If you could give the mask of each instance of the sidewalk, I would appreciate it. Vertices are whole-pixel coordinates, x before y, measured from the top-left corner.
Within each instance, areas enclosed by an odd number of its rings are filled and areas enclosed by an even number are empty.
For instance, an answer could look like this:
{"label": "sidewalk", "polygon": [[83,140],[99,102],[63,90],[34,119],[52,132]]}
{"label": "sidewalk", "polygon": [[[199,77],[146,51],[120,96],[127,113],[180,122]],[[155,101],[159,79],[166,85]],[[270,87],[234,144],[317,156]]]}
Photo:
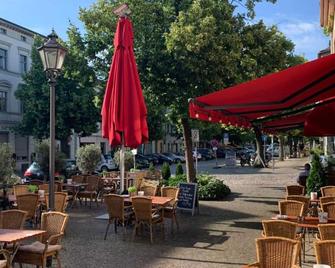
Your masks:
{"label": "sidewalk", "polygon": [[[63,243],[65,249],[61,254],[63,267],[74,268],[78,267],[82,268],[133,267],[228,267],[240,267],[244,264],[253,262],[255,258],[255,238],[260,237],[262,219],[267,219],[277,212],[277,203],[285,194],[285,185],[295,183],[299,170],[307,160],[302,158],[283,162],[277,162],[275,169],[255,169],[247,167],[214,169],[208,168],[209,173],[215,173],[231,187],[232,193],[227,200],[218,202],[200,202],[200,214],[193,217],[187,213],[179,213],[180,232],[172,236],[170,232],[170,222],[166,224],[166,238],[163,240],[158,228],[154,235],[154,245],[149,244],[149,234],[136,238],[135,242],[131,242],[131,229],[129,229],[124,241],[121,230],[116,236],[111,227],[107,240],[103,240],[107,221],[94,218],[106,212],[101,204],[97,209],[94,204],[91,209],[84,207],[76,207],[69,210],[70,216],[70,222]],[[307,257],[314,261],[314,257],[308,256],[314,251],[307,251]],[[312,267],[312,265],[305,265],[302,267]]]}

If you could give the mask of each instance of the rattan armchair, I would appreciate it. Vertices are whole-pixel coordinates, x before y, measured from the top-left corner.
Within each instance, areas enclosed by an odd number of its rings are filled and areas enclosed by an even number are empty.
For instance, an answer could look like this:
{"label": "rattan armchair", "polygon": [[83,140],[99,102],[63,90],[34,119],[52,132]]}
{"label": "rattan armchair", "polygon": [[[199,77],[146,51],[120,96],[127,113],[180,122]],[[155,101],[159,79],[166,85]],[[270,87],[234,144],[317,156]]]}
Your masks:
{"label": "rattan armchair", "polygon": [[140,187],[140,191],[143,191],[145,196],[156,196],[157,192],[157,186],[153,186],[147,185],[146,186],[142,186]]}
{"label": "rattan armchair", "polygon": [[10,262],[10,252],[5,249],[1,249],[0,251],[0,255],[3,255],[4,256],[4,260],[0,260],[0,268],[9,268],[11,267]]}
{"label": "rattan armchair", "polygon": [[314,242],[315,253],[316,255],[316,260],[317,264],[326,264],[332,267],[335,267],[335,241],[333,240],[320,240]]}
{"label": "rattan armchair", "polygon": [[301,267],[297,265],[297,260],[300,249],[300,242],[297,240],[280,237],[268,237],[264,238],[260,238],[256,239],[257,262],[244,267],[276,268],[278,267],[285,268],[297,268]]}
{"label": "rattan armchair", "polygon": [[322,210],[323,208],[323,204],[333,202],[335,202],[335,196],[324,196],[319,198],[320,202],[320,206]]}
{"label": "rattan armchair", "polygon": [[331,218],[335,218],[335,202],[328,202],[330,203],[325,203],[322,205],[322,209],[323,211],[328,213],[328,217]]}
{"label": "rattan armchair", "polygon": [[335,240],[335,224],[319,224],[318,227],[318,232],[319,230],[318,237],[316,238],[323,240]]}
{"label": "rattan armchair", "polygon": [[300,185],[290,185],[286,186],[286,194],[289,195],[304,195],[305,193],[305,187]]}
{"label": "rattan armchair", "polygon": [[85,204],[87,203],[87,199],[91,200],[90,201],[90,206],[91,208],[92,201],[94,198],[97,205],[98,207],[98,199],[97,201],[98,193],[99,181],[100,177],[98,176],[93,175],[91,176],[87,176],[86,180],[87,184],[87,185],[84,190],[79,192],[77,196],[79,199],[80,200],[82,199],[80,198],[85,198]]}
{"label": "rattan armchair", "polygon": [[17,195],[27,194],[29,193],[28,186],[29,185],[14,185],[13,188],[14,195],[18,196]]}
{"label": "rattan armchair", "polygon": [[152,226],[156,224],[161,224],[161,228],[164,237],[164,224],[162,215],[157,211],[153,212],[152,207],[152,202],[151,198],[145,197],[133,197],[132,200],[132,204],[135,214],[135,227],[133,233],[133,240],[134,240],[137,230],[141,225],[146,225],[149,227],[150,235],[150,242],[153,243],[153,237]]}
{"label": "rattan armchair", "polygon": [[104,240],[106,240],[109,228],[111,223],[114,221],[114,230],[116,234],[117,232],[117,226],[120,222],[121,226],[122,224],[123,230],[124,235],[126,232],[125,224],[127,220],[131,220],[132,215],[134,214],[131,208],[133,207],[129,206],[125,206],[124,203],[124,199],[122,196],[114,194],[108,194],[110,195],[105,195],[104,200],[106,204],[109,217],[104,238]]}
{"label": "rattan armchair", "polygon": [[320,188],[322,196],[324,197],[327,196],[335,196],[335,186],[324,186],[326,187],[322,187]]}
{"label": "rattan armchair", "polygon": [[179,188],[175,187],[162,187],[161,192],[161,196],[173,198],[169,205],[163,208],[164,212],[163,214],[164,218],[168,218],[171,219],[171,232],[173,232],[173,227],[175,221],[177,228],[178,231],[179,229],[179,225],[177,220],[176,211],[177,201],[178,203]]}
{"label": "rattan armchair", "polygon": [[304,212],[304,203],[298,201],[288,200],[281,200],[283,201],[279,201],[279,212],[281,215],[296,216],[302,216]]}
{"label": "rattan armchair", "polygon": [[0,216],[1,221],[0,222],[0,228],[5,229],[22,229],[26,219],[27,213],[26,211],[13,209],[14,210],[9,210],[1,211]]}
{"label": "rattan armchair", "polygon": [[13,262],[22,264],[22,263],[35,265],[44,268],[46,267],[46,262],[48,257],[55,257],[57,260],[58,268],[62,267],[59,258],[59,253],[62,248],[60,244],[60,240],[64,233],[68,220],[68,215],[60,212],[53,212],[42,213],[41,229],[47,232],[41,237],[40,241],[37,241],[31,244],[25,245],[20,246],[14,258]]}
{"label": "rattan armchair", "polygon": [[310,198],[305,196],[299,195],[288,195],[286,198],[286,200],[291,200],[301,202],[304,204],[304,208],[303,215],[306,215],[308,211],[310,204]]}
{"label": "rattan armchair", "polygon": [[[68,196],[66,192],[55,192],[54,196],[55,200],[54,205],[54,210],[60,212],[65,212],[65,211],[67,204],[67,198]],[[46,194],[45,197],[46,205],[48,211],[49,209],[49,194]]]}
{"label": "rattan armchair", "polygon": [[49,184],[45,183],[38,185],[38,189],[41,190],[42,190],[46,193],[49,193]]}
{"label": "rattan armchair", "polygon": [[30,194],[17,195],[16,197],[17,207],[20,210],[27,211],[26,220],[29,220],[34,224],[38,223],[37,222],[36,212],[38,207],[39,201],[39,195],[30,193]]}

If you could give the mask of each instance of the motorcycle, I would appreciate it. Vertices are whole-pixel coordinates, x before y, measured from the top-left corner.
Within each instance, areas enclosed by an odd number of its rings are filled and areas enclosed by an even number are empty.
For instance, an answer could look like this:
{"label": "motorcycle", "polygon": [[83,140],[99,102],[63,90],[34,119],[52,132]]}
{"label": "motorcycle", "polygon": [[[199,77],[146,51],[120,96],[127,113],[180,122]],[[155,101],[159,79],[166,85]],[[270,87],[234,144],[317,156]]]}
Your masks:
{"label": "motorcycle", "polygon": [[[264,163],[266,167],[267,167],[271,166],[272,160],[272,154],[271,154],[267,152],[265,154],[265,163]],[[251,155],[251,159],[250,160],[251,166],[254,166],[256,158],[257,158],[257,153],[253,153],[255,154]]]}

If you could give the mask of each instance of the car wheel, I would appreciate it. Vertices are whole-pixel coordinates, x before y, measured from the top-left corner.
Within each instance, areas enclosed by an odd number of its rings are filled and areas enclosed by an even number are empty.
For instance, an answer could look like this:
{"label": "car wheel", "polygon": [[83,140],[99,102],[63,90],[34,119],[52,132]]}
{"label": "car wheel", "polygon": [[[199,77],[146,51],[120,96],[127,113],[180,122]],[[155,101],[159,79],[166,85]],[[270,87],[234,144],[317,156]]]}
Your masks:
{"label": "car wheel", "polygon": [[107,166],[102,166],[101,168],[101,172],[108,172],[108,170]]}

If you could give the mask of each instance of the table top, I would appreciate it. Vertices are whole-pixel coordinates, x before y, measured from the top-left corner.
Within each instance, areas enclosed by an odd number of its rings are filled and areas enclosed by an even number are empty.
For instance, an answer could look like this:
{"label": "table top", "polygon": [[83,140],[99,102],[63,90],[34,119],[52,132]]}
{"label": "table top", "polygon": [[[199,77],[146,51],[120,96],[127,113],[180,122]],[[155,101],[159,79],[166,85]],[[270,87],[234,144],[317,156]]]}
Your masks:
{"label": "table top", "polygon": [[[321,224],[327,224],[325,223],[320,223],[318,217],[304,217],[303,221],[302,222],[298,222],[298,217],[294,216],[287,216],[287,218],[283,219],[278,219],[280,220],[284,220],[297,223],[299,227],[308,228],[318,228],[318,225]],[[326,223],[335,223],[335,219],[333,218],[328,218],[328,222]],[[273,219],[277,219],[277,217],[275,216],[271,218]]]}
{"label": "table top", "polygon": [[[166,206],[169,202],[173,200],[174,199],[169,197],[153,196],[144,196],[142,197],[147,197],[151,198],[152,202],[153,205]],[[125,202],[132,202],[131,197],[125,197]],[[137,197],[136,195],[135,197]]]}
{"label": "table top", "polygon": [[0,229],[0,242],[7,243],[12,243],[26,239],[44,234],[47,231],[41,230],[32,230],[12,229]]}
{"label": "table top", "polygon": [[63,183],[62,186],[65,187],[79,187],[86,186],[89,184],[87,183],[81,183],[73,182],[71,183]]}

